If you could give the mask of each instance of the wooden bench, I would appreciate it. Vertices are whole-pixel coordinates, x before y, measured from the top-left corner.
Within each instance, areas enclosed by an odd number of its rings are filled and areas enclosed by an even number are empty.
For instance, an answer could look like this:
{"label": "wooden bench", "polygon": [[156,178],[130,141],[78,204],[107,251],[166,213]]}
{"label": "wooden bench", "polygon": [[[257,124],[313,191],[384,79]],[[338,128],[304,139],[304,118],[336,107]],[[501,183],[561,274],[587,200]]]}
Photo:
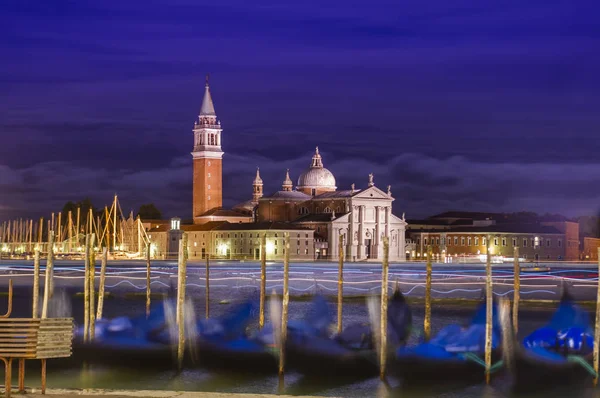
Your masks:
{"label": "wooden bench", "polygon": [[12,308],[12,279],[9,284],[9,309],[5,315],[0,315],[0,359],[5,363],[5,384],[6,396],[10,397],[11,391],[12,363],[13,359],[19,359],[19,392],[25,392],[24,382],[25,368],[25,360],[41,360],[41,374],[42,394],[45,394],[46,382],[46,360],[52,358],[70,357],[72,352],[73,327],[73,318],[9,318]]}

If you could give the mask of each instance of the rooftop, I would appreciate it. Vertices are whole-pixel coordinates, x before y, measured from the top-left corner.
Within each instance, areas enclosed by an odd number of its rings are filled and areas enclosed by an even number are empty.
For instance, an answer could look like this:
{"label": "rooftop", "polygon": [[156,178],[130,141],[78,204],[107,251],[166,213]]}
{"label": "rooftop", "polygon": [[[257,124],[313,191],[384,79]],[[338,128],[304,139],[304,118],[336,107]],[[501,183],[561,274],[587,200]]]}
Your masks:
{"label": "rooftop", "polygon": [[216,208],[207,211],[198,217],[210,217],[208,216],[217,217],[248,217],[252,215],[250,213],[235,209],[230,209]]}
{"label": "rooftop", "polygon": [[263,221],[265,222],[247,223],[224,223],[216,228],[214,230],[225,231],[241,231],[264,230],[305,230],[307,231],[311,229],[299,226],[291,223],[277,222]]}
{"label": "rooftop", "polygon": [[293,200],[302,201],[309,200],[312,198],[311,196],[299,191],[278,191],[268,196],[263,196],[259,201],[268,200]]}
{"label": "rooftop", "polygon": [[346,198],[351,197],[357,194],[362,191],[357,189],[358,190],[342,190],[322,193],[314,197],[314,199],[321,199]]}
{"label": "rooftop", "polygon": [[559,230],[554,227],[531,223],[525,223],[523,224],[499,224],[487,226],[482,226],[472,227],[466,226],[454,228],[450,230],[442,231],[438,229],[433,229],[429,230],[425,229],[421,230],[413,230],[413,232],[460,233],[515,233],[544,234],[563,234]]}

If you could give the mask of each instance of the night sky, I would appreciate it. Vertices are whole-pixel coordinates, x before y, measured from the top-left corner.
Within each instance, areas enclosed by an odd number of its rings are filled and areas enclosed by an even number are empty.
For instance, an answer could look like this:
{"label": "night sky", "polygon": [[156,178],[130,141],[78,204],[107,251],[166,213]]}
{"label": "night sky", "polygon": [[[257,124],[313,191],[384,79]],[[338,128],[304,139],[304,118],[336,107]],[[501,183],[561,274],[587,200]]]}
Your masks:
{"label": "night sky", "polygon": [[192,127],[201,105],[205,73],[209,73],[215,108],[223,126],[224,200],[226,207],[250,198],[255,168],[259,165],[267,193],[279,190],[288,167],[293,180],[309,165],[315,146],[319,146],[325,166],[335,174],[338,188],[366,187],[370,171],[381,190],[392,184],[395,214],[416,218],[447,210],[552,212],[572,216],[595,214],[600,206],[600,30],[598,2],[510,0],[497,2],[471,0],[391,1],[315,0],[265,2],[242,0],[49,1],[5,0],[0,3],[0,218],[39,216],[60,210],[65,202],[90,196],[97,207],[109,204],[116,191],[126,212],[153,201],[166,216],[191,217]]}

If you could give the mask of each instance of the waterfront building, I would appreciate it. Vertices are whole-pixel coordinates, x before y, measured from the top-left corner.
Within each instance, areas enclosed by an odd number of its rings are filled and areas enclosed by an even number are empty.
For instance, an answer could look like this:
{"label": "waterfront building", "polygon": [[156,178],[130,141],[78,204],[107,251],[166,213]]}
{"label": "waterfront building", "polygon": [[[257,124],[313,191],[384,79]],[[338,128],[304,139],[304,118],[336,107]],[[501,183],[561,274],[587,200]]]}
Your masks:
{"label": "waterfront building", "polygon": [[283,260],[285,252],[284,240],[286,232],[290,237],[290,259],[296,261],[313,261],[315,257],[314,240],[314,230],[290,223],[270,222],[240,223],[231,223],[224,221],[211,221],[200,224],[181,225],[178,218],[174,218],[169,225],[160,225],[147,232],[151,246],[151,254],[153,258],[166,259],[177,257],[179,241],[183,232],[187,232],[188,240],[188,255],[191,260],[203,259],[208,255],[214,259],[259,260],[261,258],[262,240],[266,234],[266,257],[268,261]]}
{"label": "waterfront building", "polygon": [[437,259],[448,257],[471,257],[486,254],[486,242],[490,239],[490,251],[492,255],[512,258],[515,246],[519,248],[519,257],[534,261],[547,260],[577,260],[579,256],[579,231],[577,223],[566,220],[548,220],[535,216],[512,215],[500,213],[447,212],[422,220],[410,220],[408,235],[414,244],[407,256],[412,259],[426,259],[427,247],[431,245],[433,256]]}

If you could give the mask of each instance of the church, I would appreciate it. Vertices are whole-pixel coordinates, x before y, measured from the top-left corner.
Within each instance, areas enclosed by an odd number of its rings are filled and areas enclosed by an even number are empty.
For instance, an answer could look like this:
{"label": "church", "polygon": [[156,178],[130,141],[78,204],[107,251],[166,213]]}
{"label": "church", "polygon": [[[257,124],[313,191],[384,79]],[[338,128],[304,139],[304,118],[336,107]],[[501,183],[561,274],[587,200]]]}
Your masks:
{"label": "church", "polygon": [[347,189],[337,189],[335,175],[325,167],[318,146],[306,170],[300,172],[295,188],[288,169],[285,176],[281,185],[281,190],[265,195],[263,191],[263,183],[258,168],[252,184],[252,198],[229,209],[223,209],[222,175],[223,165],[222,135],[223,129],[216,113],[209,85],[207,80],[199,116],[193,127],[194,144],[192,153],[193,161],[193,221],[196,226],[217,222],[236,224],[236,230],[256,229],[256,225],[277,225],[281,228],[293,230],[310,230],[315,239],[311,247],[315,252],[315,258],[333,260],[339,258],[339,241],[342,240],[344,257],[348,261],[381,260],[383,253],[383,237],[388,236],[390,249],[389,256],[391,261],[405,261],[405,232],[407,224],[403,215],[400,219],[392,213],[393,198],[390,185],[385,191],[376,187],[373,174],[365,176],[366,188],[360,188],[353,185]]}

